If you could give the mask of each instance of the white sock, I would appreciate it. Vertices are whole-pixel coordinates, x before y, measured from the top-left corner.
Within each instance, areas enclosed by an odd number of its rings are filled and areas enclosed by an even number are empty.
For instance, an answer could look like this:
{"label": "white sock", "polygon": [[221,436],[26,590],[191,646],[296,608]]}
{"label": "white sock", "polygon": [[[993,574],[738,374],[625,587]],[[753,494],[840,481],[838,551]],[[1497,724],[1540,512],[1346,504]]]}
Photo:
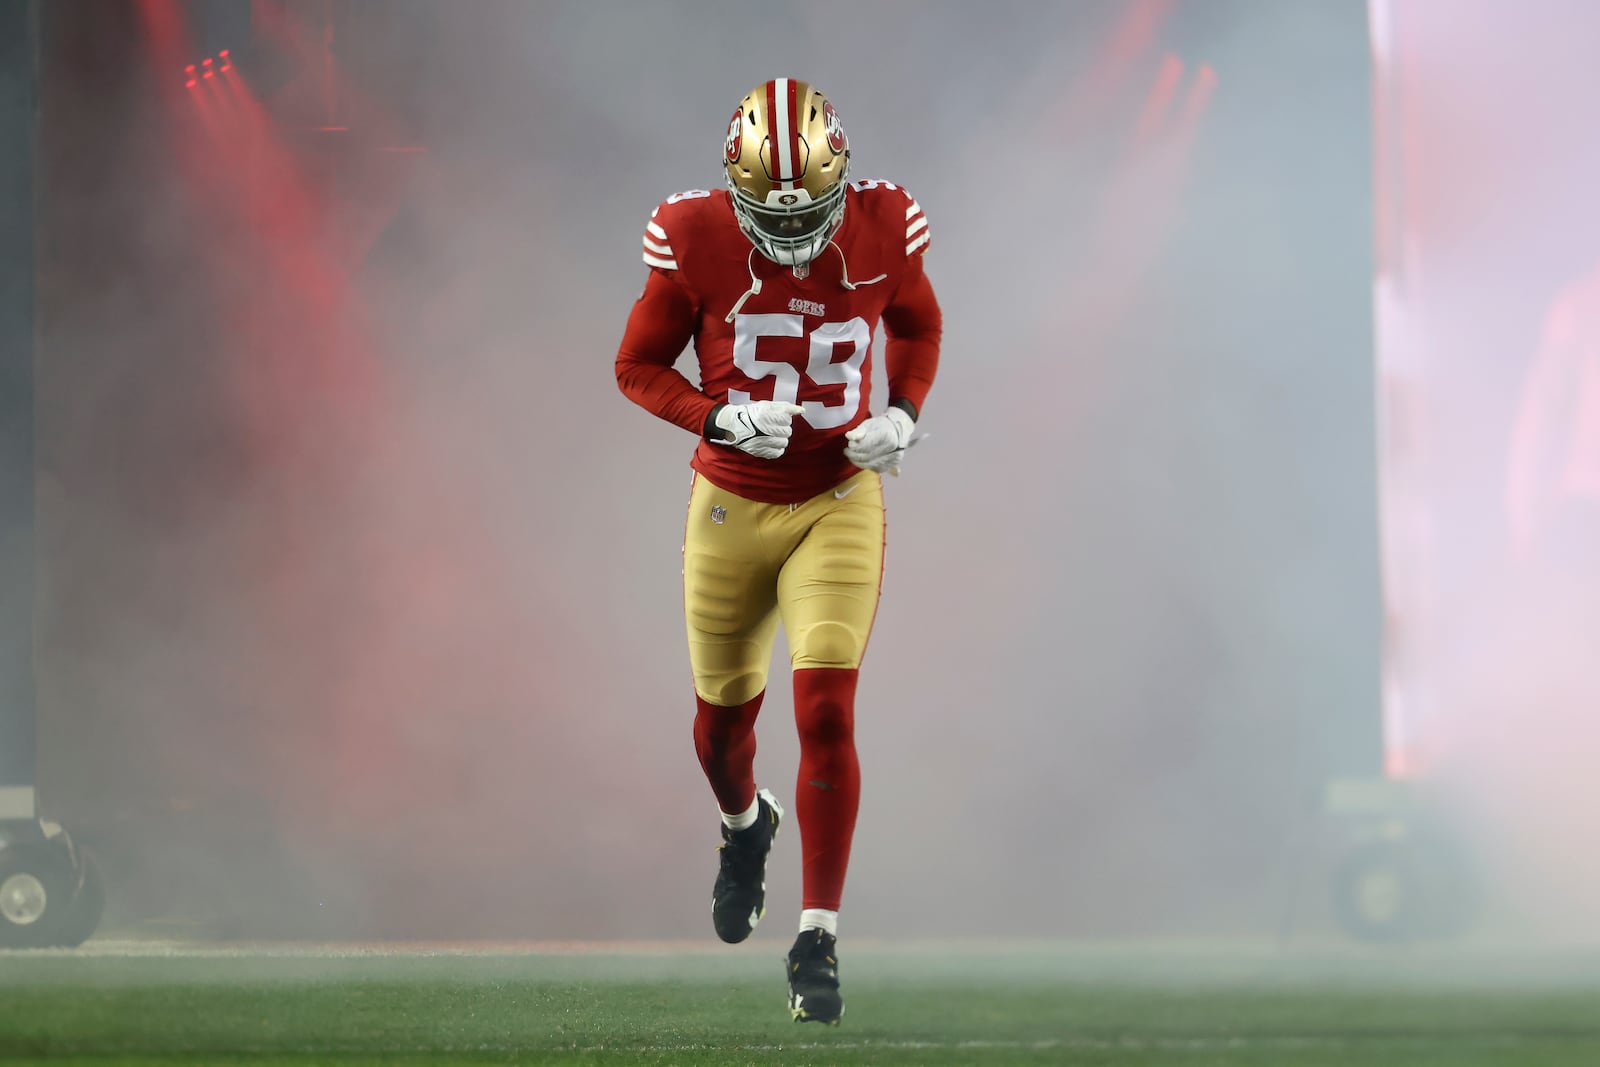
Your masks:
{"label": "white sock", "polygon": [[800,932],[813,928],[820,929],[833,936],[837,936],[838,911],[819,909],[804,909],[801,914],[799,928]]}
{"label": "white sock", "polygon": [[741,813],[732,815],[725,813],[721,815],[724,825],[730,829],[736,831],[746,829],[755,824],[759,812],[760,796],[756,796],[747,810]]}

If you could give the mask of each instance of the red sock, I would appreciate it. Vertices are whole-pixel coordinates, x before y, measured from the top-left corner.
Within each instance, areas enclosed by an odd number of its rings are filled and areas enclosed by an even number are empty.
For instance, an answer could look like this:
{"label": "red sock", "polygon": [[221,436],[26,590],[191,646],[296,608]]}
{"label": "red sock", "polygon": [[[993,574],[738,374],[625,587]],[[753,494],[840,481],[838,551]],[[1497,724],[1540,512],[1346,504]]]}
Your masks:
{"label": "red sock", "polygon": [[795,798],[802,847],[803,909],[839,910],[859,803],[860,775],[853,733],[857,670],[818,668],[794,671],[795,712],[800,744],[800,767]]}
{"label": "red sock", "polygon": [[753,762],[756,750],[754,727],[764,696],[764,690],[743,704],[731,707],[712,705],[696,695],[697,711],[694,726],[695,747],[702,767],[722,812],[733,815],[746,811],[755,800]]}

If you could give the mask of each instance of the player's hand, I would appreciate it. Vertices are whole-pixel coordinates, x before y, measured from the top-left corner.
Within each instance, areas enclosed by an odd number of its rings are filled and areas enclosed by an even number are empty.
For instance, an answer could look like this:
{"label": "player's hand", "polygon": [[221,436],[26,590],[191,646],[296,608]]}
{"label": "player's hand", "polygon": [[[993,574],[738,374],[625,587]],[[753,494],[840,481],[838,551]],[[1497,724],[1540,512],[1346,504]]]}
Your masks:
{"label": "player's hand", "polygon": [[725,405],[717,411],[713,424],[727,436],[720,440],[712,438],[714,443],[732,446],[761,459],[777,459],[784,454],[792,433],[792,418],[803,412],[803,408],[795,404],[773,401],[755,401],[750,403]]}
{"label": "player's hand", "polygon": [[915,424],[910,415],[898,407],[889,407],[884,414],[867,419],[846,433],[845,456],[859,468],[897,475],[906,450],[913,442],[912,434]]}

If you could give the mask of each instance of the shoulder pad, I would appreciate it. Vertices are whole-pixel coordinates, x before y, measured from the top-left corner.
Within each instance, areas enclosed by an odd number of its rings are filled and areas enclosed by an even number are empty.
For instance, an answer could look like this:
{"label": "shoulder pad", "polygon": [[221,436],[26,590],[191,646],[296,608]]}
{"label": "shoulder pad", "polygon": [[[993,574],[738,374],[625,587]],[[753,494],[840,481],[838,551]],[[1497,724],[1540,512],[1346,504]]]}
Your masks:
{"label": "shoulder pad", "polygon": [[[920,206],[907,190],[893,182],[876,179],[851,181],[852,188],[859,193],[872,195],[875,199],[879,197],[891,197],[895,210],[902,210],[905,226],[906,256],[925,251],[931,241],[927,219]],[[884,205],[883,210],[888,211],[888,206]]]}
{"label": "shoulder pad", "polygon": [[643,260],[647,265],[666,270],[678,270],[677,257],[673,249],[671,232],[675,229],[674,222],[683,220],[685,212],[679,205],[689,202],[708,199],[713,195],[709,190],[694,189],[676,193],[669,197],[653,210],[643,237]]}

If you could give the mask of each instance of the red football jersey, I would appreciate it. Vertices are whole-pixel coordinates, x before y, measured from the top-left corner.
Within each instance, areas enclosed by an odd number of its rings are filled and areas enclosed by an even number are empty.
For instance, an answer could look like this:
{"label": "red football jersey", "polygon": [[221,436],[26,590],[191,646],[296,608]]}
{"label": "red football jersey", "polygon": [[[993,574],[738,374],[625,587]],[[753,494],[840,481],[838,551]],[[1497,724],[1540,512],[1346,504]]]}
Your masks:
{"label": "red football jersey", "polygon": [[[765,259],[741,232],[727,192],[690,191],[670,197],[653,212],[644,237],[644,260],[653,270],[631,316],[615,365],[620,387],[630,398],[660,416],[700,435],[714,405],[776,399],[802,405],[786,454],[776,460],[759,459],[733,447],[702,440],[690,464],[716,485],[746,498],[771,503],[797,503],[841,483],[858,470],[844,457],[844,433],[869,416],[873,337],[880,321],[884,322],[890,399],[907,399],[920,411],[936,370],[941,329],[940,310],[921,263],[929,241],[926,219],[914,198],[890,182],[853,182],[847,191],[844,221],[830,246],[804,268],[790,268]],[[691,340],[698,358],[701,387],[697,390],[673,366]]]}

